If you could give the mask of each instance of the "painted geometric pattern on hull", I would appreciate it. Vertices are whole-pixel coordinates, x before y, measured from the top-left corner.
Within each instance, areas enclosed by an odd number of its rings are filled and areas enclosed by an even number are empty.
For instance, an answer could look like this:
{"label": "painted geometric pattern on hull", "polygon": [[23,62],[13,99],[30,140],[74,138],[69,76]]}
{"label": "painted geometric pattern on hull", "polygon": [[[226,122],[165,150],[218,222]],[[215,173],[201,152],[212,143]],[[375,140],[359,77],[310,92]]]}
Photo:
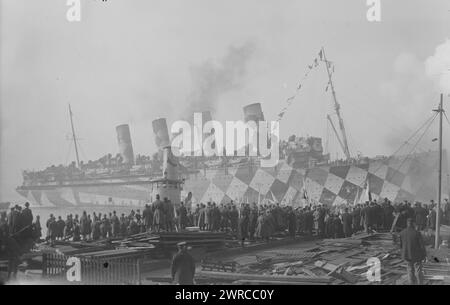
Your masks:
{"label": "painted geometric pattern on hull", "polygon": [[[185,185],[185,191],[191,190],[196,203],[211,201],[218,203],[225,203],[231,201],[256,202],[266,200],[288,204],[299,204],[303,202],[303,189],[311,201],[329,205],[336,205],[346,203],[354,204],[364,191],[367,182],[373,198],[380,199],[387,198],[393,202],[417,200],[427,202],[436,196],[437,168],[437,153],[430,152],[378,161],[353,165],[329,166],[314,167],[308,170],[298,170],[291,167],[285,162],[281,162],[275,169],[252,168],[247,165],[242,165],[225,173],[225,169],[206,172],[198,175],[195,179],[187,179]],[[444,159],[444,176],[447,172],[447,161]]]}
{"label": "painted geometric pattern on hull", "polygon": [[103,205],[126,206],[142,206],[148,201],[150,185],[142,184],[128,185],[109,185],[93,186],[71,187],[57,187],[33,190],[28,190],[18,189],[17,192],[33,206],[53,207],[56,206],[84,206]]}
{"label": "painted geometric pattern on hull", "polygon": [[[202,202],[213,201],[217,203],[225,203],[231,200],[238,201],[258,202],[258,198],[287,204],[302,203],[304,188],[310,200],[328,205],[335,205],[343,203],[354,203],[356,197],[361,195],[367,181],[373,197],[382,199],[386,197],[392,201],[417,200],[426,202],[436,196],[437,168],[438,161],[436,151],[412,156],[354,165],[330,166],[316,167],[308,170],[302,169],[294,169],[283,161],[278,164],[276,168],[259,168],[242,165],[236,168],[229,168],[226,173],[224,169],[214,169],[203,171],[189,177],[185,181],[183,195],[192,190],[194,202]],[[57,187],[43,190],[17,191],[33,205],[50,206],[120,205],[124,206],[143,206],[149,199],[150,184],[130,184],[130,180],[124,180],[125,184],[120,185],[87,186],[79,187]],[[444,176],[447,175],[447,161],[444,157]]]}

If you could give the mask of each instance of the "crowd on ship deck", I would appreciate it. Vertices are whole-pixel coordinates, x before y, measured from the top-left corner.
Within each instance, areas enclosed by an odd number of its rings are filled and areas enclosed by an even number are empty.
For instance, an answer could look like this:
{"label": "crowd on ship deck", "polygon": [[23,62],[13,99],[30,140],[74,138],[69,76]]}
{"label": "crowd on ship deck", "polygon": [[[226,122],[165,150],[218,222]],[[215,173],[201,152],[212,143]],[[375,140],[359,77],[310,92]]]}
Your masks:
{"label": "crowd on ship deck", "polygon": [[[105,176],[115,176],[135,174],[139,174],[160,173],[162,165],[162,157],[160,153],[156,153],[150,156],[136,154],[133,165],[125,164],[121,154],[114,155],[110,153],[96,160],[80,161],[79,167],[74,160],[68,165],[52,165],[41,171],[23,171],[24,186],[42,183],[60,183],[63,181],[90,178],[95,178]],[[369,162],[368,158],[360,156],[346,160],[339,160],[329,161],[329,155],[324,155],[320,138],[308,137],[310,138],[297,137],[293,135],[286,140],[281,140],[279,145],[280,155],[280,159],[285,159],[297,166],[309,167],[319,165],[348,165],[365,163]],[[189,158],[180,157],[179,160],[183,167],[196,169],[222,167],[226,163],[231,164],[233,163],[246,162],[246,158],[228,158],[227,162],[222,162],[221,157],[204,157],[200,162],[194,162]],[[289,156],[295,156],[295,152],[304,152],[298,161],[293,159]],[[374,159],[385,161],[389,158],[380,156]]]}
{"label": "crowd on ship deck", "polygon": [[160,170],[162,162],[158,154],[154,154],[151,158],[150,156],[136,155],[135,164],[132,166],[123,162],[123,157],[119,154],[114,155],[108,154],[96,160],[89,160],[88,162],[80,161],[79,168],[75,162],[73,162],[66,166],[61,164],[57,166],[55,165],[50,166],[43,170],[39,171],[23,171],[24,185],[30,184],[41,183],[58,182],[68,180],[75,180],[80,179],[100,177],[103,175],[111,176],[128,175],[132,173],[137,174],[146,174],[149,172]]}

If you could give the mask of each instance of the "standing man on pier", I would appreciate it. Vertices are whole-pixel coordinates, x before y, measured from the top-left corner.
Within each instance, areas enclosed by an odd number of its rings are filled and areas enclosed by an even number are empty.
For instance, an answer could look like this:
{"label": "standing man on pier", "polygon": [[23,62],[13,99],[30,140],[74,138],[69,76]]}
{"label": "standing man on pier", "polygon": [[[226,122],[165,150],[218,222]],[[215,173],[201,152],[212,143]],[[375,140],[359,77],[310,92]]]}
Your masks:
{"label": "standing man on pier", "polygon": [[400,234],[400,245],[402,257],[407,263],[407,269],[408,273],[409,281],[412,286],[417,284],[422,285],[424,277],[423,270],[422,261],[424,261],[426,257],[426,251],[422,237],[421,233],[414,228],[414,220],[411,218],[407,218],[407,227]]}
{"label": "standing man on pier", "polygon": [[30,206],[29,202],[25,202],[25,207],[22,212],[22,220],[23,230],[21,236],[24,239],[32,238],[32,233],[33,215],[31,209],[28,207]]}
{"label": "standing man on pier", "polygon": [[181,242],[177,244],[178,248],[177,254],[173,257],[171,269],[171,275],[173,280],[175,284],[182,285],[194,285],[195,266],[195,262],[192,256],[188,252],[188,250],[186,242]]}

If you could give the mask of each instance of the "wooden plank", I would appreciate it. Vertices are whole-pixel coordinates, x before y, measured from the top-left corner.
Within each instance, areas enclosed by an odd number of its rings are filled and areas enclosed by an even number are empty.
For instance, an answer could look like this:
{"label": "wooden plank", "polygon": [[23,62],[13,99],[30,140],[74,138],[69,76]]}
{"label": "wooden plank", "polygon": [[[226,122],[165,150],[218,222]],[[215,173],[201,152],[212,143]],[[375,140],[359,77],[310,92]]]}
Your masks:
{"label": "wooden plank", "polygon": [[327,283],[329,283],[333,280],[329,277],[316,277],[294,276],[264,275],[254,274],[232,273],[219,272],[207,271],[200,271],[196,276],[213,278],[215,279],[228,281],[247,280],[264,280],[275,281],[302,282]]}
{"label": "wooden plank", "polygon": [[397,213],[395,217],[390,230],[391,233],[394,232],[396,225],[400,215],[400,213]]}
{"label": "wooden plank", "polygon": [[307,274],[312,277],[318,277],[313,271],[308,268],[304,267],[299,269],[301,270],[301,271]]}

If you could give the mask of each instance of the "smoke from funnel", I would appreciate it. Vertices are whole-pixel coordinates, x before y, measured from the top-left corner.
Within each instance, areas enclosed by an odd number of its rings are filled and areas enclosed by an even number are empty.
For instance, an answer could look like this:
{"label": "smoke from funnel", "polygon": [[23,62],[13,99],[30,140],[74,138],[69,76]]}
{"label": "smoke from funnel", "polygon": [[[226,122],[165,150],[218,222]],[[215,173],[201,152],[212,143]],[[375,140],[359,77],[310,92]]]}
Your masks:
{"label": "smoke from funnel", "polygon": [[207,111],[215,112],[219,98],[225,93],[242,88],[244,85],[244,79],[246,75],[247,65],[254,52],[255,48],[253,42],[248,42],[238,47],[231,46],[225,55],[218,62],[208,61],[191,68],[190,72],[192,79],[193,88],[187,99],[188,106],[184,113],[189,113]]}

